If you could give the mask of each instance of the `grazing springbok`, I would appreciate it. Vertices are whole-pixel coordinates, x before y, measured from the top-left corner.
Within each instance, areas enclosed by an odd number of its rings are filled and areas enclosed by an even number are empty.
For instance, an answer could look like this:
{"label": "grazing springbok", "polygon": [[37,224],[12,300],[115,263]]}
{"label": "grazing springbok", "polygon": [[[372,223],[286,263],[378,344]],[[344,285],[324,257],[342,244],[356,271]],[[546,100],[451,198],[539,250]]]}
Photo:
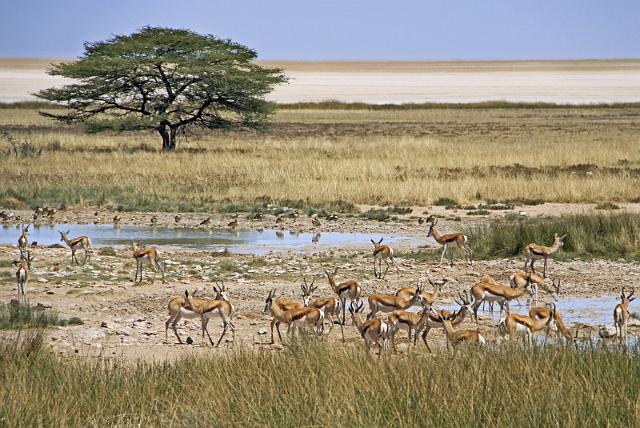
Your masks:
{"label": "grazing springbok", "polygon": [[72,264],[74,263],[79,264],[76,255],[76,251],[80,248],[84,249],[85,255],[82,264],[85,264],[87,260],[90,260],[91,248],[91,243],[90,239],[86,236],[79,236],[70,240],[68,236],[70,232],[69,230],[65,231],[67,232],[59,231],[61,237],[60,241],[66,243],[71,250]]}
{"label": "grazing springbok", "polygon": [[370,312],[367,316],[367,319],[373,319],[378,312],[388,313],[397,310],[402,310],[407,309],[417,303],[421,306],[424,306],[424,302],[421,296],[422,292],[422,286],[418,283],[414,295],[409,299],[404,299],[396,295],[382,294],[377,293],[369,296],[368,300]]}
{"label": "grazing springbok", "polygon": [[[279,328],[280,324],[288,325],[287,334],[291,332],[292,326],[294,329],[306,325],[315,328],[317,335],[321,336],[323,332],[324,312],[324,308],[320,309],[311,307],[305,307],[284,311],[276,304],[274,304],[275,290],[271,290],[268,295],[265,301],[264,313],[271,313],[276,323],[272,322],[272,327],[275,323],[280,342],[282,343],[282,337]],[[272,328],[271,343],[275,343]]]}
{"label": "grazing springbok", "polygon": [[459,310],[454,312],[443,310],[430,311],[424,323],[418,327],[414,341],[417,341],[417,337],[422,330],[422,340],[430,353],[431,349],[427,341],[427,337],[432,328],[444,329],[444,323],[436,315],[442,316],[451,322],[452,327],[459,325],[466,319],[467,315],[471,316],[473,312],[473,302],[471,299],[467,290],[462,293],[458,293],[459,300],[457,299],[454,301],[460,306]]}
{"label": "grazing springbok", "polygon": [[531,294],[528,282],[523,288],[512,288],[506,285],[497,283],[490,276],[484,276],[481,280],[472,287],[470,291],[474,301],[472,306],[476,323],[478,322],[478,318],[477,314],[479,306],[484,302],[491,304],[497,302],[500,306],[500,318],[503,311],[510,313],[509,302],[519,298],[527,292]]}
{"label": "grazing springbok", "polygon": [[202,338],[203,344],[205,331],[212,347],[213,343],[207,327],[210,318],[218,316],[222,319],[223,325],[223,332],[214,347],[218,347],[229,327],[235,336],[235,327],[231,319],[233,311],[233,307],[228,300],[195,299],[189,295],[188,291],[185,291],[185,298],[182,304],[182,309],[186,312],[192,312],[201,318]]}
{"label": "grazing springbok", "polygon": [[22,254],[26,252],[28,245],[29,227],[29,223],[26,227],[26,228],[21,225],[21,234],[18,239],[18,247],[21,253]]}
{"label": "grazing springbok", "polygon": [[[435,302],[440,292],[442,287],[446,282],[446,280],[443,280],[436,282],[431,281],[429,278],[428,281],[432,286],[434,291],[430,292],[423,292],[421,296],[425,306],[432,306]],[[405,287],[398,290],[395,295],[405,300],[408,300],[412,298],[416,291],[416,288],[412,287]]]}
{"label": "grazing springbok", "polygon": [[390,330],[389,324],[383,320],[376,318],[364,321],[361,319],[361,312],[365,304],[362,301],[357,304],[350,302],[349,310],[351,314],[353,323],[357,328],[361,336],[364,340],[365,349],[368,355],[372,344],[377,344],[379,348],[378,358],[380,357],[383,351],[388,349]]}
{"label": "grazing springbok", "polygon": [[[381,244],[383,240],[383,237],[376,243],[372,238],[371,241],[374,246],[373,253],[373,257],[374,277],[378,279],[384,278],[390,267],[390,265],[387,259],[391,261],[391,263],[396,269],[396,273],[399,274],[399,269],[397,264],[394,258],[394,250],[390,246]],[[383,275],[381,265],[384,260],[386,267]]]}
{"label": "grazing springbok", "polygon": [[522,270],[518,270],[509,278],[510,286],[513,288],[523,288],[528,282],[530,287],[532,295],[533,305],[538,305],[538,292],[541,287],[546,292],[550,294],[555,301],[559,301],[560,285],[560,281],[559,279],[551,281],[551,285],[546,285],[546,279],[532,272],[526,272]]}
{"label": "grazing springbok", "polygon": [[341,325],[345,325],[346,309],[346,300],[349,299],[351,303],[359,300],[361,291],[360,285],[354,280],[348,280],[337,284],[335,278],[339,268],[335,268],[334,273],[329,273],[325,268],[324,272],[327,277],[330,287],[338,297],[342,311]]}
{"label": "grazing springbok", "polygon": [[[553,311],[550,306],[538,306],[530,308],[529,313],[529,317],[536,320],[545,319],[553,315],[554,317],[554,324],[556,328],[556,333],[560,334],[565,337],[566,340],[571,343],[575,343],[575,340],[571,333],[565,324],[562,317],[560,313],[557,309]],[[577,337],[577,331],[576,334]]]}
{"label": "grazing springbok", "polygon": [[158,250],[154,247],[142,248],[138,247],[136,242],[132,240],[132,248],[131,248],[133,256],[136,262],[136,273],[134,279],[134,283],[137,281],[142,283],[143,275],[143,265],[145,261],[151,266],[154,271],[154,275],[153,280],[155,280],[155,275],[159,269],[162,275],[162,283],[165,283],[165,268],[160,259]]}
{"label": "grazing springbok", "polygon": [[514,336],[519,333],[525,333],[527,343],[532,344],[533,334],[544,329],[546,330],[545,343],[550,330],[552,329],[555,322],[556,317],[555,313],[556,309],[554,303],[550,303],[550,316],[546,318],[536,319],[526,315],[514,314],[510,314],[500,320],[498,327],[498,331],[503,336],[515,337]]}
{"label": "grazing springbok", "polygon": [[531,243],[526,246],[524,251],[525,259],[524,271],[528,271],[529,266],[534,274],[535,273],[534,262],[543,258],[544,261],[543,278],[546,278],[546,274],[548,257],[556,252],[564,245],[563,241],[567,235],[560,236],[556,233],[554,236],[554,242],[552,246],[547,246]]}
{"label": "grazing springbok", "polygon": [[[182,318],[191,319],[200,318],[200,315],[195,312],[187,310],[183,307],[185,300],[185,296],[176,296],[169,300],[168,305],[169,318],[167,320],[165,324],[165,339],[168,343],[168,329],[170,324],[180,344],[182,344],[181,339],[177,332],[177,324]],[[214,300],[222,300],[229,301],[223,281],[220,286],[214,286],[213,289],[216,293]],[[191,296],[195,295],[195,291]]]}
{"label": "grazing springbok", "polygon": [[633,287],[632,290],[629,294],[625,295],[625,287],[622,287],[621,294],[621,303],[617,304],[614,309],[613,315],[616,331],[616,335],[621,341],[625,341],[627,337],[627,328],[629,317],[629,306],[632,301],[636,298],[632,297],[635,291]]}
{"label": "grazing springbok", "polygon": [[27,302],[27,288],[30,277],[30,273],[32,268],[31,262],[36,259],[31,256],[31,251],[26,251],[25,253],[21,253],[20,261],[13,261],[13,263],[17,268],[16,275],[18,298],[19,301],[24,304]]}
{"label": "grazing springbok", "polygon": [[[453,233],[442,235],[440,233],[435,227],[437,225],[437,221],[432,215],[426,220],[429,224],[429,229],[427,237],[433,237],[439,244],[443,246],[443,249],[440,262],[441,265],[442,263],[446,252],[449,248],[460,249],[465,253],[471,266],[473,266],[472,251],[468,244],[468,237],[461,233]],[[450,265],[453,266],[453,253],[450,251]]]}
{"label": "grazing springbok", "polygon": [[455,331],[453,327],[452,320],[454,316],[450,315],[448,317],[438,313],[434,312],[432,316],[438,320],[442,324],[445,331],[447,350],[451,345],[454,349],[458,346],[464,344],[476,344],[485,345],[487,340],[480,334],[478,330],[467,329],[463,330]]}
{"label": "grazing springbok", "polygon": [[[314,307],[319,309],[324,308],[325,317],[329,322],[329,333],[332,331],[334,322],[334,314],[339,318],[340,302],[337,297],[334,296],[317,298],[311,301],[311,297],[313,293],[318,287],[314,285],[315,277],[312,281],[310,285],[307,282],[305,276],[302,277],[304,284],[301,284],[302,295],[305,308],[306,307]],[[339,322],[342,333],[342,339],[344,342],[344,333],[342,324]]]}

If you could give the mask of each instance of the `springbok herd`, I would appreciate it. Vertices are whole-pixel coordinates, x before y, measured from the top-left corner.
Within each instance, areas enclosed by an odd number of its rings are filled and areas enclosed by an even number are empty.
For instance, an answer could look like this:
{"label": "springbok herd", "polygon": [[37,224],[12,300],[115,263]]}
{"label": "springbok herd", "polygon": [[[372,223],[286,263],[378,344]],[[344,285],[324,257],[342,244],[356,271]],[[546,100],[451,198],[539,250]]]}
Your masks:
{"label": "springbok herd", "polygon": [[[321,337],[324,333],[326,320],[331,333],[336,324],[340,327],[343,342],[348,310],[352,323],[363,340],[367,353],[374,346],[379,347],[379,356],[391,346],[396,350],[396,336],[400,330],[407,330],[410,345],[417,346],[417,339],[420,334],[427,349],[431,351],[427,338],[431,329],[444,329],[448,347],[464,344],[485,344],[486,340],[477,329],[456,329],[468,317],[478,322],[478,311],[481,306],[493,313],[494,304],[499,304],[500,320],[496,327],[503,338],[524,335],[528,343],[532,342],[534,332],[545,331],[545,340],[552,330],[563,337],[570,344],[575,342],[553,301],[538,307],[540,288],[557,301],[560,290],[560,281],[546,279],[548,257],[562,248],[564,236],[556,235],[552,246],[546,246],[533,243],[526,245],[524,270],[518,270],[510,276],[508,285],[499,283],[489,276],[485,276],[468,290],[458,293],[457,310],[434,309],[444,282],[428,279],[433,291],[426,291],[420,280],[415,287],[401,288],[394,294],[373,293],[367,297],[369,311],[366,318],[362,317],[364,305],[361,287],[356,280],[336,281],[338,268],[331,271],[325,269],[324,274],[332,291],[330,296],[311,298],[318,287],[313,279],[310,283],[302,276],[302,302],[277,296],[275,290],[270,290],[265,300],[264,313],[271,315],[271,343],[275,343],[274,326],[282,344],[281,325],[286,325],[288,334],[303,328],[309,328]],[[200,319],[203,343],[207,334],[210,344],[215,344],[208,332],[208,320],[217,316],[222,320],[223,330],[215,346],[219,346],[228,330],[235,331],[233,320],[234,307],[230,301],[224,283],[218,283],[213,288],[216,294],[214,299],[199,298],[185,290],[185,295],[172,298],[168,303],[169,317],[165,324],[165,336],[167,340],[170,325],[179,343],[183,343],[177,329],[180,319]],[[22,227],[18,242],[20,260],[15,262],[19,301],[27,303],[27,287],[34,258],[28,248],[29,226]],[[633,288],[628,294],[623,286],[619,302],[613,310],[615,332],[608,328],[601,329],[599,333],[602,338],[616,337],[626,343],[630,303],[635,299]],[[441,234],[436,227],[438,221],[430,216],[428,233],[443,247],[441,265],[448,250],[458,249],[463,252],[469,265],[473,266],[472,251],[468,244],[468,237],[461,233]],[[132,256],[137,261],[134,281],[142,281],[144,263],[150,265],[154,272],[160,271],[164,282],[164,265],[161,261],[158,250],[152,247],[140,248],[132,241]],[[383,279],[392,265],[399,272],[393,249],[381,240],[373,242],[373,270],[375,279]],[[75,252],[81,248],[84,252],[83,263],[91,257],[91,241],[87,236],[69,237],[70,231],[60,231],[60,239],[71,249],[71,263],[79,263]],[[510,314],[510,302],[525,298],[530,309],[528,315]],[[534,263],[542,259],[545,267],[541,276],[536,273]],[[453,265],[453,251],[449,251],[449,262]],[[387,269],[382,271],[383,261]]]}

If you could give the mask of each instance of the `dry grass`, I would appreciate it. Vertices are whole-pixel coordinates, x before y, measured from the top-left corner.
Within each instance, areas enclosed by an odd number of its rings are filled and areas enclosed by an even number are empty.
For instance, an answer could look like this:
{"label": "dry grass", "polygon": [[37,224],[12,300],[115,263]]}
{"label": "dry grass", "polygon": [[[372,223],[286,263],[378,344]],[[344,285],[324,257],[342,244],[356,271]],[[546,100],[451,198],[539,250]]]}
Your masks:
{"label": "dry grass", "polygon": [[42,203],[74,205],[122,205],[132,209],[204,209],[222,201],[252,201],[265,195],[275,200],[300,199],[312,205],[341,200],[365,204],[429,204],[439,197],[448,197],[463,203],[485,200],[540,199],[551,202],[604,202],[627,201],[636,198],[640,179],[640,153],[636,146],[640,128],[640,112],[635,108],[601,108],[523,109],[444,109],[379,111],[359,110],[281,110],[276,116],[273,127],[265,133],[196,134],[180,144],[177,154],[165,155],[156,151],[160,144],[157,135],[144,133],[86,135],[78,129],[61,127],[27,109],[4,109],[0,124],[17,136],[45,149],[42,156],[18,162],[7,155],[0,160],[0,207],[8,197],[31,205]]}

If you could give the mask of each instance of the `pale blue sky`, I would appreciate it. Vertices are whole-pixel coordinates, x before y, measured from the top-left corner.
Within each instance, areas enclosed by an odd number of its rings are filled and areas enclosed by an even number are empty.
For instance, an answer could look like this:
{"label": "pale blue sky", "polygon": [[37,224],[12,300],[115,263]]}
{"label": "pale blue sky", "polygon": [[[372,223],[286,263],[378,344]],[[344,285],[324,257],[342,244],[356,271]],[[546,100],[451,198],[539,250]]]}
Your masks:
{"label": "pale blue sky", "polygon": [[634,58],[640,58],[640,1],[636,0],[439,0],[314,0],[183,0],[58,0],[0,0],[0,56],[47,57],[74,57],[81,54],[84,41],[104,40],[114,34],[130,33],[145,25],[179,27],[230,38],[256,49],[262,59],[393,59],[397,60]]}

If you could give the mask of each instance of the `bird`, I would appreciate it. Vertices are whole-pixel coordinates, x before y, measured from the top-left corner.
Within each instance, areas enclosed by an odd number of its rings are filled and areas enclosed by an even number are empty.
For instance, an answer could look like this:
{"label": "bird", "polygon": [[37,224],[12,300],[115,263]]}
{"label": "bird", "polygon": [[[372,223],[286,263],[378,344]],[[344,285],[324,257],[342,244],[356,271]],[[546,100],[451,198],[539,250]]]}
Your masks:
{"label": "bird", "polygon": [[121,220],[121,217],[120,216],[116,214],[113,218],[113,223],[115,224],[119,224]]}
{"label": "bird", "polygon": [[94,214],[94,216],[97,216],[95,217],[99,216],[99,212],[97,211],[95,211]]}
{"label": "bird", "polygon": [[175,215],[174,220],[176,224],[180,222],[181,221],[181,217],[180,214],[176,214],[178,215]]}
{"label": "bird", "polygon": [[425,220],[423,219],[425,218],[419,217],[418,219],[418,223],[421,224],[423,224]]}
{"label": "bird", "polygon": [[206,226],[210,225],[211,221],[211,217],[208,217],[199,223],[200,226]]}
{"label": "bird", "polygon": [[282,216],[278,215],[276,218],[275,223],[278,224],[282,223],[284,221]]}
{"label": "bird", "polygon": [[261,212],[257,212],[253,215],[253,218],[254,220],[258,220],[263,218],[263,214]]}
{"label": "bird", "polygon": [[331,221],[336,221],[338,219],[338,215],[336,213],[332,213],[326,217],[326,220]]}
{"label": "bird", "polygon": [[55,215],[57,211],[56,208],[47,208],[47,210],[46,215],[51,218]]}
{"label": "bird", "polygon": [[321,223],[319,219],[315,218],[313,218],[312,221],[312,225],[317,227],[321,225]]}
{"label": "bird", "polygon": [[238,220],[236,219],[234,219],[230,222],[229,222],[227,226],[233,228],[234,228],[238,226]]}
{"label": "bird", "polygon": [[155,215],[153,215],[151,219],[151,223],[152,225],[156,225],[158,221],[157,216]]}

